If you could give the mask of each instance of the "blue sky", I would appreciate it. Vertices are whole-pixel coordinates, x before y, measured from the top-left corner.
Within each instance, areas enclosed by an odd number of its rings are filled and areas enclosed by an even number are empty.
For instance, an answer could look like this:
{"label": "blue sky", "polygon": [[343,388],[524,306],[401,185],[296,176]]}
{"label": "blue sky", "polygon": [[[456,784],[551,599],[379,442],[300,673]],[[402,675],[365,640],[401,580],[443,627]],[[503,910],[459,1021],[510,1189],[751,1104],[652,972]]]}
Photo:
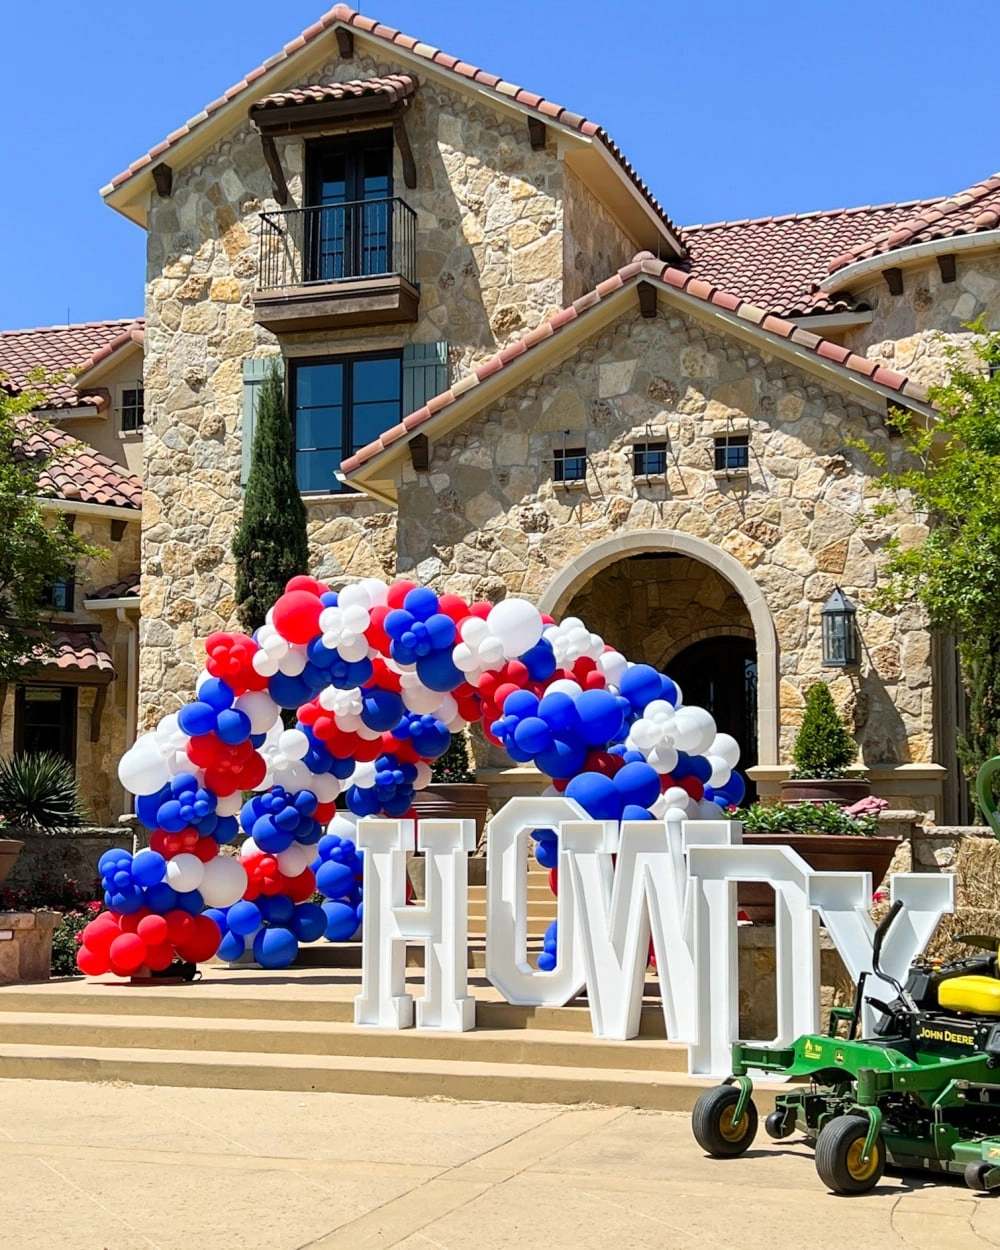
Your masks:
{"label": "blue sky", "polygon": [[[835,5],[742,0],[572,0],[421,0],[364,0],[364,13],[539,93],[605,126],[679,225],[902,200],[955,192],[1000,168],[994,97],[1000,12],[980,0],[962,5],[851,0]],[[141,314],[145,236],[100,202],[99,187],[314,21],[333,0],[177,0],[124,4],[119,0],[6,0],[0,22],[8,121],[2,136],[4,280],[0,286],[0,329]]]}

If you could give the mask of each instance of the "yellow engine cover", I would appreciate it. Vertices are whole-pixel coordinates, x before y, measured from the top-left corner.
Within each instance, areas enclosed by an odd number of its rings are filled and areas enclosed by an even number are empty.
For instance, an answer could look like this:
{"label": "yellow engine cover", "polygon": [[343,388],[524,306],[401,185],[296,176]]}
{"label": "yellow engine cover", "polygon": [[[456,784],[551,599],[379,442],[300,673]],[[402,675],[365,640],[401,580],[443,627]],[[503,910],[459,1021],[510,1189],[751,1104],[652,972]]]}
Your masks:
{"label": "yellow engine cover", "polygon": [[952,978],[944,981],[938,986],[938,1000],[940,1007],[963,1012],[991,1015],[1000,1015],[1000,980],[985,976],[970,975]]}

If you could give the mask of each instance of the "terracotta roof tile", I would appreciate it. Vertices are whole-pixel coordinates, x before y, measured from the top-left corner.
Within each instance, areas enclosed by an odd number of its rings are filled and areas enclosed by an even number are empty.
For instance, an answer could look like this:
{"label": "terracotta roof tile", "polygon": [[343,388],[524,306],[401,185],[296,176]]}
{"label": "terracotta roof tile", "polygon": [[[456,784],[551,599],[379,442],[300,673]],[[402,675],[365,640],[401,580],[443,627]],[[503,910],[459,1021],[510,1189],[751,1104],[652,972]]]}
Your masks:
{"label": "terracotta roof tile", "polygon": [[771,337],[784,339],[852,373],[891,391],[902,400],[928,405],[929,401],[923,388],[897,372],[878,366],[841,346],[802,330],[793,323],[696,278],[689,273],[659,261],[648,253],[642,253],[597,288],[598,300],[591,291],[519,340],[478,366],[471,375],[405,418],[401,426],[396,426],[343,461],[340,472],[349,475],[399,441],[401,428],[411,432],[430,421],[468,392],[500,372],[515,360],[537,349],[544,340],[551,337],[578,317],[585,316],[597,303],[633,282],[652,280],[681,291],[688,296],[729,312]]}
{"label": "terracotta roof tile", "polygon": [[603,144],[669,232],[679,239],[677,228],[619,148],[603,128],[553,103],[402,33],[362,15],[345,4],[338,3],[300,36],[256,70],[247,75],[169,137],[112,179],[104,194],[119,188],[135,175],[145,169],[179,139],[191,133],[214,113],[248,90],[252,81],[259,77],[262,70],[279,64],[338,24],[357,29],[389,45],[396,45],[410,53],[518,103]]}
{"label": "terracotta roof tile", "polygon": [[140,576],[138,572],[129,575],[122,581],[104,586],[87,596],[87,600],[112,600],[126,598],[139,598],[140,592]]}
{"label": "terracotta roof tile", "polygon": [[828,264],[828,271],[832,273],[856,262],[901,248],[935,240],[995,229],[1000,221],[1000,174],[994,174],[971,187],[946,199],[921,203],[900,222],[894,222],[891,229],[872,235],[841,252]]}
{"label": "terracotta roof tile", "polygon": [[928,209],[942,201],[928,200],[684,227],[682,231],[692,273],[730,291],[738,291],[747,300],[785,316],[794,317],[850,311],[855,307],[851,296],[844,294],[829,295],[819,291],[819,285],[827,275],[831,258],[913,218],[915,211]]}
{"label": "terracotta roof tile", "polygon": [[32,426],[22,446],[22,454],[28,455],[63,450],[61,454],[39,477],[39,492],[43,497],[56,498],[71,502],[100,504],[132,510],[141,510],[142,488],[140,480],[128,470],[79,440],[69,433],[55,427],[39,428]]}
{"label": "terracotta roof tile", "polygon": [[[31,371],[41,369],[46,375],[66,375],[88,369],[128,342],[142,342],[143,322],[139,319],[118,320],[0,332],[0,374],[6,375],[8,387],[16,391],[32,388]],[[44,407],[76,407],[94,402],[94,394],[80,395],[70,377],[51,386],[39,388],[47,398]]]}
{"label": "terracotta roof tile", "polygon": [[301,87],[263,97],[251,106],[251,114],[283,108],[332,100],[344,100],[368,98],[382,96],[391,104],[412,96],[418,84],[418,80],[415,75],[398,74],[380,77]]}
{"label": "terracotta roof tile", "polygon": [[33,658],[38,660],[47,668],[63,671],[90,672],[95,676],[112,679],[116,674],[108,645],[99,631],[83,629],[55,630],[49,640],[36,649]]}

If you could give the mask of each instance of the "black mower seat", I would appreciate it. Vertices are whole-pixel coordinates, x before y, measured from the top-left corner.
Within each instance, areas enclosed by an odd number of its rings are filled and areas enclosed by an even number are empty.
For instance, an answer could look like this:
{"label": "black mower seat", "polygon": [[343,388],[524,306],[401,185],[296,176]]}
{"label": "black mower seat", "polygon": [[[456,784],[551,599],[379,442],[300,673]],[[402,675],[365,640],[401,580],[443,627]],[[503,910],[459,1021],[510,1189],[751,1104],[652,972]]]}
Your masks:
{"label": "black mower seat", "polygon": [[1000,1015],[1000,980],[991,977],[976,975],[968,975],[950,978],[941,982],[937,988],[938,1001],[941,1008],[969,1013],[987,1015]]}

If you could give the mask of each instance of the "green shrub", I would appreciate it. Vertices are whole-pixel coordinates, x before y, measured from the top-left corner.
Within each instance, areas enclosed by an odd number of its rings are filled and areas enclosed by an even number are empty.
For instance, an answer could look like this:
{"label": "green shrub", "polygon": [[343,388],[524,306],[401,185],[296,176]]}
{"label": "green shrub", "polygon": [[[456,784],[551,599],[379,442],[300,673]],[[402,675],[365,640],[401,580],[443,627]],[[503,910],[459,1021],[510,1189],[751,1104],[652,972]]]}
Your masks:
{"label": "green shrub", "polygon": [[79,975],[79,970],[76,963],[76,955],[81,943],[83,930],[101,909],[99,904],[93,904],[93,909],[65,912],[53,931],[51,965],[51,975],[57,977]]}
{"label": "green shrub", "polygon": [[796,738],[793,751],[794,769],[792,778],[836,779],[844,776],[846,769],[856,758],[859,748],[837,712],[827,684],[821,681],[814,684],[808,691],[803,719]]}
{"label": "green shrub", "polygon": [[466,784],[475,782],[475,775],[470,766],[467,739],[464,732],[452,734],[450,744],[445,753],[432,763],[432,783],[449,784]]}
{"label": "green shrub", "polygon": [[733,813],[733,819],[741,821],[746,832],[776,834],[785,833],[808,834],[832,834],[860,836],[872,836],[878,833],[878,820],[876,815],[851,815],[850,811],[833,802],[817,804],[756,804]]}
{"label": "green shrub", "polygon": [[82,825],[86,814],[73,768],[63,757],[54,753],[45,752],[15,756],[0,763],[0,809],[9,825],[45,830],[58,830]]}

